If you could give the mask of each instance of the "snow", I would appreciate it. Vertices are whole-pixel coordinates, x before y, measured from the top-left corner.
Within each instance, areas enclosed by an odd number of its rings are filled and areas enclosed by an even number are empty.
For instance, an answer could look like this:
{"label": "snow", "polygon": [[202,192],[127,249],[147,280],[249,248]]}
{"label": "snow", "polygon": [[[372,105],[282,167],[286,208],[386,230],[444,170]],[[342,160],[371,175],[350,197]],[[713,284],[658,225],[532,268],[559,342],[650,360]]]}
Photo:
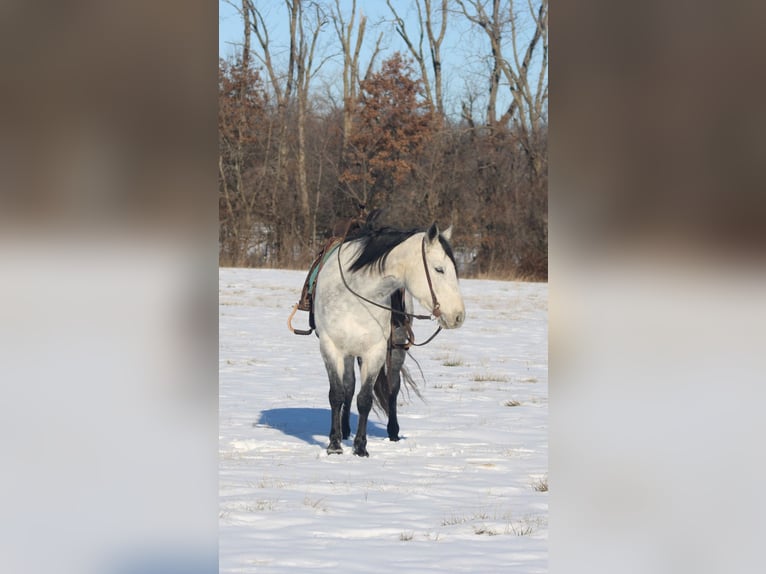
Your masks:
{"label": "snow", "polygon": [[[322,572],[341,567],[355,574],[393,569],[399,573],[453,572],[490,573],[509,571],[521,574],[547,572],[548,508],[548,452],[547,284],[461,279],[468,319],[462,328],[443,332],[427,346],[411,350],[423,373],[410,357],[406,363],[423,394],[424,402],[413,394],[400,396],[401,441],[388,441],[384,414],[371,412],[368,428],[368,459],[351,454],[351,440],[345,442],[343,455],[326,455],[329,426],[328,381],[315,337],[290,334],[285,321],[298,298],[306,272],[256,269],[221,269],[219,273],[219,547],[221,572]],[[434,326],[422,321],[414,326],[417,340],[426,340]],[[308,315],[299,311],[293,325],[306,327]],[[352,439],[357,420],[355,401],[351,419]]]}

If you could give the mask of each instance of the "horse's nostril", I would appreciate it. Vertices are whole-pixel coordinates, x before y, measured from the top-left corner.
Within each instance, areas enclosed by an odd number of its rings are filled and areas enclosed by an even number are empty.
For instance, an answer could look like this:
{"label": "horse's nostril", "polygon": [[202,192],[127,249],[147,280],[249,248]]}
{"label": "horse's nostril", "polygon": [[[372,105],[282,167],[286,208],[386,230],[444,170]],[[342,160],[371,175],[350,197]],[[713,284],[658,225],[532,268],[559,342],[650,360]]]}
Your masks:
{"label": "horse's nostril", "polygon": [[458,313],[456,317],[456,324],[461,325],[464,319],[464,315],[462,313]]}

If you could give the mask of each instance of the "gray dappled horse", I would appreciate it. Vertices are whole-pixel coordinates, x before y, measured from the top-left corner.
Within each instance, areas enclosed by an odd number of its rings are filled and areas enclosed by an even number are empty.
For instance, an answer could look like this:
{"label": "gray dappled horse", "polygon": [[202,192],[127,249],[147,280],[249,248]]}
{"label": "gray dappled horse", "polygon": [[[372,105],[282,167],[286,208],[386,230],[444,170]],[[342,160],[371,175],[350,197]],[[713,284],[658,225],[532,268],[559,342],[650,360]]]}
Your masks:
{"label": "gray dappled horse", "polygon": [[[360,364],[361,387],[357,398],[358,426],[353,445],[354,455],[368,456],[366,427],[373,400],[373,386],[383,377],[389,377],[388,400],[382,399],[382,406],[389,416],[388,433],[390,441],[399,440],[399,428],[396,416],[396,399],[399,389],[399,370],[404,360],[405,350],[399,349],[392,353],[386,370],[387,353],[392,326],[392,298],[401,288],[405,288],[404,306],[412,313],[412,296],[437,319],[441,327],[449,329],[460,327],[465,319],[465,309],[459,286],[454,256],[449,243],[451,227],[441,233],[435,223],[427,229],[399,230],[388,227],[376,228],[369,224],[345,238],[344,242],[332,252],[317,276],[314,297],[314,318],[321,351],[330,381],[329,401],[332,410],[328,454],[342,453],[341,439],[348,439],[350,435],[349,414],[355,388],[354,359]],[[405,336],[401,329],[395,329],[395,342],[402,343]]]}

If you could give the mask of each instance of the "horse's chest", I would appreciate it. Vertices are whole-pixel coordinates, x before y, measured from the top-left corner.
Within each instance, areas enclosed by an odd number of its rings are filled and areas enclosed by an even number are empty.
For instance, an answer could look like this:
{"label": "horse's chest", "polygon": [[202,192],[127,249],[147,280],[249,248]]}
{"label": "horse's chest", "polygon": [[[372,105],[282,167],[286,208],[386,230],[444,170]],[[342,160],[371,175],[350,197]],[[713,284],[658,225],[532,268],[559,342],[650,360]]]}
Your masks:
{"label": "horse's chest", "polygon": [[387,324],[377,324],[363,323],[352,321],[345,321],[340,327],[335,334],[336,341],[341,342],[346,349],[360,351],[367,349],[388,339],[390,328]]}
{"label": "horse's chest", "polygon": [[370,305],[349,294],[345,288],[327,289],[321,293],[316,308],[316,319],[317,329],[320,335],[328,337],[339,350],[346,355],[363,356],[372,349],[378,350],[381,346],[385,348],[390,332],[390,312]]}

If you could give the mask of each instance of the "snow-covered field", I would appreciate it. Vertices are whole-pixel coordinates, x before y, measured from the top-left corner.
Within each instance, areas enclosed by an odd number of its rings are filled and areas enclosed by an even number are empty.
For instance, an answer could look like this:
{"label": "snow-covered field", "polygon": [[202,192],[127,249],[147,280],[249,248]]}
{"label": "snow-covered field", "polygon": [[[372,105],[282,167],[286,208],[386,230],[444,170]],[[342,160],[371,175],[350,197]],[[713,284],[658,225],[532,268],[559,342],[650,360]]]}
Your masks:
{"label": "snow-covered field", "polygon": [[[325,451],[330,422],[327,379],[315,336],[296,336],[288,331],[285,320],[298,297],[306,272],[256,269],[221,269],[219,274],[220,384],[219,424],[220,572],[397,572],[539,573],[547,571],[548,499],[547,485],[548,451],[547,285],[485,280],[461,280],[468,319],[461,329],[443,332],[428,345],[410,351],[420,364],[423,376],[410,358],[406,361],[426,401],[401,395],[399,413],[402,441],[388,441],[384,415],[372,412],[368,428],[369,459],[351,455],[351,441],[344,441],[345,454],[328,456]],[[422,320],[414,325],[417,340],[424,340],[434,328]],[[294,325],[306,326],[308,314],[298,312]],[[356,424],[355,400],[351,422],[353,435]]]}

